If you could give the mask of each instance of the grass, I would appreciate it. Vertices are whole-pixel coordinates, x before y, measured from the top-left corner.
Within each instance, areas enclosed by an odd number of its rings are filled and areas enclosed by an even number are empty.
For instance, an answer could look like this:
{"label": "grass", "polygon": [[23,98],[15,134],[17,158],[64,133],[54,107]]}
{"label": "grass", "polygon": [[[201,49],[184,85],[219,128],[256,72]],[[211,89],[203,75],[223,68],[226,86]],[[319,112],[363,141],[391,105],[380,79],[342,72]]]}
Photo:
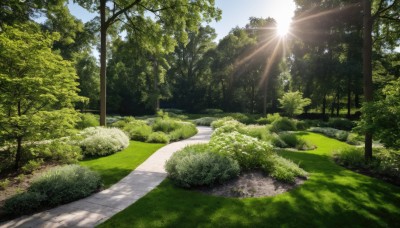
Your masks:
{"label": "grass", "polygon": [[302,132],[300,136],[318,146],[316,150],[304,152],[293,152],[287,151],[281,152],[283,156],[300,163],[301,167],[310,173],[309,179],[301,186],[289,192],[273,197],[238,199],[234,199],[211,196],[196,192],[177,188],[168,180],[164,181],[161,185],[129,207],[99,226],[102,227],[238,227],[341,227],[397,227],[400,221],[400,188],[382,181],[352,172],[336,165],[332,160],[330,151],[348,146],[347,144],[313,133]]}
{"label": "grass", "polygon": [[107,188],[113,184],[117,182],[127,175],[133,170],[147,159],[150,155],[166,144],[154,144],[134,141],[130,141],[130,145],[122,151],[109,156],[93,159],[81,161],[80,165],[89,167],[91,169],[98,172],[101,176],[103,181],[104,187]]}

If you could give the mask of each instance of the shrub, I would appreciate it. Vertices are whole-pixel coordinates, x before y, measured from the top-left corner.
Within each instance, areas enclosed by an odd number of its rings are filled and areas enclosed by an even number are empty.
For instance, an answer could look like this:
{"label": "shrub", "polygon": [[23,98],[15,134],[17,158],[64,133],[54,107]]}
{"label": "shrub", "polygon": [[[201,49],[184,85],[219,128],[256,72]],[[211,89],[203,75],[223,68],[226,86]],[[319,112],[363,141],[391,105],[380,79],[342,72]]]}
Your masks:
{"label": "shrub", "polygon": [[330,118],[328,121],[327,125],[332,128],[349,131],[352,130],[353,127],[355,127],[355,123],[347,119],[343,118]]}
{"label": "shrub", "polygon": [[101,186],[101,180],[99,175],[87,168],[76,165],[65,165],[67,166],[53,168],[38,178],[36,178],[26,192],[16,195],[5,201],[4,209],[8,214],[15,215],[19,215],[31,213],[43,208],[70,202],[87,196],[99,189]]}
{"label": "shrub", "polygon": [[245,124],[249,124],[256,121],[253,120],[253,119],[246,115],[242,113],[228,113],[230,114],[226,114],[238,121]]}
{"label": "shrub", "polygon": [[230,121],[235,121],[235,119],[231,117],[223,117],[225,118],[221,118],[216,120],[211,123],[211,127],[214,129],[218,128],[225,124],[225,122]]}
{"label": "shrub", "polygon": [[308,175],[307,172],[302,169],[296,164],[289,160],[279,156],[275,154],[272,155],[268,157],[263,157],[262,168],[263,170],[268,173],[273,177],[279,180],[287,182],[294,182],[296,177],[305,177]]}
{"label": "shrub", "polygon": [[207,114],[213,115],[218,114],[222,114],[223,112],[223,110],[219,109],[206,109],[202,111],[202,113]]}
{"label": "shrub", "polygon": [[212,135],[218,135],[224,133],[229,133],[234,131],[239,132],[243,131],[245,125],[235,120],[229,120],[222,123],[223,125],[219,127],[214,131]]}
{"label": "shrub", "polygon": [[332,128],[327,128],[329,127],[324,128],[320,127],[313,127],[309,129],[311,130],[309,131],[313,132],[320,133],[325,135],[329,137],[335,138],[341,141],[346,141],[349,135],[349,133],[345,131]]}
{"label": "shrub", "polygon": [[267,141],[271,139],[272,137],[269,132],[267,128],[265,126],[251,125],[247,125],[249,126],[245,126],[240,129],[239,128],[239,132],[245,134],[263,141]]}
{"label": "shrub", "polygon": [[352,168],[356,168],[365,167],[364,151],[363,148],[349,147],[340,150],[336,152],[335,153],[336,160],[340,165]]}
{"label": "shrub", "polygon": [[88,128],[84,130],[81,134],[84,138],[80,143],[84,156],[104,156],[112,154],[122,150],[129,146],[129,139],[127,135],[122,131],[116,128],[109,128],[98,127],[94,128]]}
{"label": "shrub", "polygon": [[193,120],[193,123],[199,126],[210,126],[213,121],[217,120],[217,118],[213,117],[204,117],[197,119]]}
{"label": "shrub", "polygon": [[152,126],[154,132],[155,131],[160,131],[166,133],[168,133],[179,128],[180,126],[180,121],[172,120],[174,119],[164,118],[156,118],[156,119]]}
{"label": "shrub", "polygon": [[196,126],[190,123],[182,123],[179,128],[169,133],[169,138],[170,136],[171,141],[175,141],[188,138],[196,134],[197,132]]}
{"label": "shrub", "polygon": [[129,134],[130,139],[140,141],[145,141],[149,138],[148,137],[152,132],[152,127],[148,125],[147,125],[146,121],[140,120],[134,120],[124,125],[123,130]]}
{"label": "shrub", "polygon": [[262,117],[256,120],[257,125],[258,124],[261,125],[265,125],[270,123],[267,118],[263,117]]}
{"label": "shrub", "polygon": [[180,109],[171,108],[169,109],[163,109],[164,112],[172,113],[177,114],[183,114],[184,111]]}
{"label": "shrub", "polygon": [[28,161],[28,163],[21,167],[22,172],[26,174],[29,174],[38,169],[39,169],[39,167],[43,164],[43,160],[39,159],[35,160],[32,160]]}
{"label": "shrub", "polygon": [[30,152],[38,157],[43,157],[44,159],[58,162],[62,164],[70,164],[78,162],[82,157],[82,151],[80,147],[71,142],[60,139],[55,140],[50,141],[52,142],[41,144],[35,145],[30,148]]}
{"label": "shrub", "polygon": [[100,125],[99,120],[99,119],[98,115],[96,115],[89,113],[82,113],[84,114],[80,114],[80,121],[78,121],[76,127],[79,129],[84,129],[90,127],[95,127]]}
{"label": "shrub", "polygon": [[230,133],[223,133],[212,136],[209,144],[211,151],[233,159],[239,162],[240,167],[244,169],[248,169],[259,168],[261,159],[263,157],[273,153],[272,148],[269,144],[260,141],[255,138],[239,133],[234,131]]}
{"label": "shrub", "polygon": [[377,172],[384,175],[397,179],[400,179],[400,155],[399,153],[392,150],[381,148],[382,149],[377,149],[377,151],[375,151],[375,155],[378,161],[379,161],[379,165],[376,169]]}
{"label": "shrub", "polygon": [[101,186],[101,178],[96,172],[92,171],[88,168],[77,165],[65,165],[67,166],[57,167],[52,169],[33,181],[31,185],[28,189],[28,192],[37,193],[46,197],[45,201],[46,205],[53,206],[73,201],[87,196],[99,189]]}
{"label": "shrub", "polygon": [[305,130],[309,128],[308,124],[304,121],[298,121],[300,120],[296,121],[295,120],[296,130],[301,131]]}
{"label": "shrub", "polygon": [[169,177],[176,185],[188,188],[196,186],[212,185],[216,183],[221,183],[238,175],[240,171],[237,161],[214,153],[208,152],[198,153],[187,149],[185,150],[176,152],[166,163],[165,167]]}
{"label": "shrub", "polygon": [[129,117],[125,117],[120,119],[116,121],[111,124],[112,127],[116,127],[122,129],[124,128],[126,124],[137,121],[134,117],[128,116]]}
{"label": "shrub", "polygon": [[311,104],[311,100],[308,98],[303,98],[303,94],[298,91],[294,91],[296,92],[289,92],[285,93],[281,99],[278,99],[281,106],[281,107],[284,111],[289,117],[293,117],[296,114],[300,114],[303,112],[303,108]]}
{"label": "shrub", "polygon": [[195,144],[189,145],[180,150],[182,152],[180,153],[189,152],[195,152],[197,153],[208,152],[210,151],[209,146],[209,145],[205,143],[201,143],[199,144]]}
{"label": "shrub", "polygon": [[0,190],[4,190],[5,189],[9,186],[10,182],[8,179],[3,179],[5,180],[0,181]]}
{"label": "shrub", "polygon": [[296,124],[293,120],[286,117],[282,117],[277,119],[272,122],[272,126],[270,130],[273,132],[288,131],[295,131],[296,129]]}
{"label": "shrub", "polygon": [[267,114],[267,117],[266,118],[269,124],[271,124],[275,121],[282,118],[279,113],[275,113],[273,114]]}
{"label": "shrub", "polygon": [[44,203],[46,199],[46,196],[40,193],[36,192],[25,192],[13,196],[5,201],[3,208],[6,213],[10,215],[21,215],[33,213],[37,211],[42,208]]}
{"label": "shrub", "polygon": [[147,142],[154,143],[169,143],[170,139],[167,134],[166,134],[163,132],[152,132],[148,137]]}

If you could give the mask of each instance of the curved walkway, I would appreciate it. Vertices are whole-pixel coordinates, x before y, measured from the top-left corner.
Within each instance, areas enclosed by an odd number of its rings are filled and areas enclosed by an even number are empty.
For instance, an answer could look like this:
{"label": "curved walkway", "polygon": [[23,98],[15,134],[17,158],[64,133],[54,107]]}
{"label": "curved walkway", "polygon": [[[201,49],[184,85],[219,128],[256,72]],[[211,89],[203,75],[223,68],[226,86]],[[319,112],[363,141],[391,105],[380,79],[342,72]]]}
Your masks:
{"label": "curved walkway", "polygon": [[204,143],[209,141],[212,130],[208,127],[198,127],[198,134],[188,139],[166,145],[157,151],[127,176],[120,181],[109,188],[86,198],[46,211],[29,216],[24,216],[0,225],[1,228],[16,227],[48,228],[49,227],[93,227],[103,222],[115,214],[121,211],[129,206],[145,195],[161,183],[165,179],[167,175],[164,169],[164,162],[175,152],[190,144]]}

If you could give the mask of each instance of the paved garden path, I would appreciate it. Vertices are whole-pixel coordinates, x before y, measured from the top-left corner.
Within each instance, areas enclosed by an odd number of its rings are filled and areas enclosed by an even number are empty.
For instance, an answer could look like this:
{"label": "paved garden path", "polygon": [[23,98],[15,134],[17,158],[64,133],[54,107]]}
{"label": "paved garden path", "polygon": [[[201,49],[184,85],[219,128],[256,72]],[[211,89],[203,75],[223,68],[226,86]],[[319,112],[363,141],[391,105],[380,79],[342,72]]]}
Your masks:
{"label": "paved garden path", "polygon": [[205,142],[209,141],[212,130],[208,127],[198,127],[198,134],[188,139],[181,141],[169,144],[161,148],[157,151],[127,176],[117,183],[105,190],[86,198],[46,211],[29,216],[24,216],[8,222],[0,224],[0,228],[13,227],[49,228],[52,227],[93,227],[103,222],[115,214],[121,211],[148,193],[163,181],[167,175],[164,169],[164,163],[172,154],[187,145]]}

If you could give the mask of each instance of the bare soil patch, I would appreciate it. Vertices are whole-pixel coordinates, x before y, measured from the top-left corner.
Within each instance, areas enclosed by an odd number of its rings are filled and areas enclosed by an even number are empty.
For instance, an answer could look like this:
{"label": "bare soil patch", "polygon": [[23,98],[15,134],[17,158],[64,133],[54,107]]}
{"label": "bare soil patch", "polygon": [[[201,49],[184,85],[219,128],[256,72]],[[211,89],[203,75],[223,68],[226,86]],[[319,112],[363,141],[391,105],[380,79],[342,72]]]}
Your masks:
{"label": "bare soil patch", "polygon": [[218,196],[236,198],[262,197],[269,196],[274,196],[288,191],[302,184],[305,180],[300,178],[296,178],[295,183],[287,183],[276,180],[270,177],[265,175],[262,171],[251,171],[243,173],[237,178],[231,180],[223,184],[210,187],[205,187],[197,188],[198,191],[208,194]]}

